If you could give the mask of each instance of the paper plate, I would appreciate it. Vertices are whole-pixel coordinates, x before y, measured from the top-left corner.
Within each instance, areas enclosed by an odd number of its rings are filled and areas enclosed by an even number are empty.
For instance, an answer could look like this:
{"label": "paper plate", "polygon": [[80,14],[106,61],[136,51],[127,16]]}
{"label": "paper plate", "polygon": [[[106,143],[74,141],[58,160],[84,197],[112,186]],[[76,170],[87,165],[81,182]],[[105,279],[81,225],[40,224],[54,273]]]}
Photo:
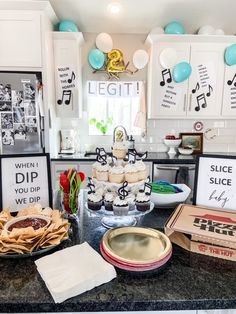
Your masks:
{"label": "paper plate", "polygon": [[112,229],[106,232],[103,237],[102,241],[102,245],[103,249],[110,257],[119,262],[126,263],[132,265],[150,266],[150,264],[154,264],[166,257],[172,250],[172,246],[170,241],[168,237],[163,233],[157,230],[149,228],[137,227],[122,227],[120,228]]}
{"label": "paper plate", "polygon": [[159,262],[155,264],[151,265],[142,266],[134,265],[132,266],[125,263],[121,263],[116,260],[113,259],[109,256],[106,253],[102,247],[103,246],[100,246],[100,250],[102,255],[106,261],[118,268],[122,269],[123,270],[129,271],[137,273],[147,272],[155,270],[160,269],[168,262],[172,254],[172,251],[163,259]]}

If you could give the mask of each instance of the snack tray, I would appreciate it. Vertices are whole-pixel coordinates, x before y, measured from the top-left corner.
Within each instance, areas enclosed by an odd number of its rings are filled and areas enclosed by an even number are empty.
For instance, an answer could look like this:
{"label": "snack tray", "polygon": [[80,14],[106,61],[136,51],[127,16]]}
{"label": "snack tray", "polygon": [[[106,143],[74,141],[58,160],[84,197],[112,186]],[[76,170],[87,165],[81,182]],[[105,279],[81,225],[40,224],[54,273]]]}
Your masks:
{"label": "snack tray", "polygon": [[20,254],[22,253],[8,254],[0,254],[0,260],[1,258],[10,259],[17,259],[29,257],[33,257],[39,255],[40,255],[49,251],[53,249],[59,245],[62,243],[55,245],[44,248],[41,249],[36,251],[32,251],[31,253],[26,253]]}

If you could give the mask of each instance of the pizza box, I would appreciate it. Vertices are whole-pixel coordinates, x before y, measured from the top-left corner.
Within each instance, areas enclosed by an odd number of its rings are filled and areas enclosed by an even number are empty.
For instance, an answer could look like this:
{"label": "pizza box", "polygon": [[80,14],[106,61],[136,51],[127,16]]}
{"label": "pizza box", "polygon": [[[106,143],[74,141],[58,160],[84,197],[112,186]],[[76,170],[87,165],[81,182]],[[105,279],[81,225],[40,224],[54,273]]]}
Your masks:
{"label": "pizza box", "polygon": [[232,210],[222,210],[205,207],[186,204],[180,204],[176,209],[168,220],[165,225],[165,233],[170,238],[171,242],[176,244],[189,251],[202,254],[234,261],[236,261],[236,211]]}

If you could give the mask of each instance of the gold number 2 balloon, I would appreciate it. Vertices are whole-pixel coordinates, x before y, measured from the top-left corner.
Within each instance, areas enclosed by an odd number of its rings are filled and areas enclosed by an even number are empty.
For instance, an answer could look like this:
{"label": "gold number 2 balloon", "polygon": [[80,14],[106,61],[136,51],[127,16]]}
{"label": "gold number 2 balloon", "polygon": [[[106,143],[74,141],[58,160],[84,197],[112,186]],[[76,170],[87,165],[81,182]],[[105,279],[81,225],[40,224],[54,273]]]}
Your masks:
{"label": "gold number 2 balloon", "polygon": [[125,70],[125,66],[123,58],[123,54],[121,50],[117,49],[113,49],[107,54],[108,60],[106,70],[109,72],[122,72]]}

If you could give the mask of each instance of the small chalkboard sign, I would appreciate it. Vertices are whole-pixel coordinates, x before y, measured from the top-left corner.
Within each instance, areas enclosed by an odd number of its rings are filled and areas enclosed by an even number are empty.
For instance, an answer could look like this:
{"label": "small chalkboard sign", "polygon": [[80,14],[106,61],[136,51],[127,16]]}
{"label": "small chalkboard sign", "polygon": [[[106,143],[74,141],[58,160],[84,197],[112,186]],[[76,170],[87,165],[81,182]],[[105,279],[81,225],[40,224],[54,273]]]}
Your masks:
{"label": "small chalkboard sign", "polygon": [[26,155],[4,155],[0,156],[0,175],[1,185],[0,202],[1,210],[5,208],[9,208],[11,212],[16,212],[23,208],[24,208],[33,203],[40,203],[42,207],[52,206],[51,178],[50,171],[50,159],[49,154],[28,154]]}
{"label": "small chalkboard sign", "polygon": [[200,155],[196,157],[196,168],[194,190],[193,200],[193,204],[196,205],[205,206],[215,208],[236,210],[236,156],[214,155]]}

